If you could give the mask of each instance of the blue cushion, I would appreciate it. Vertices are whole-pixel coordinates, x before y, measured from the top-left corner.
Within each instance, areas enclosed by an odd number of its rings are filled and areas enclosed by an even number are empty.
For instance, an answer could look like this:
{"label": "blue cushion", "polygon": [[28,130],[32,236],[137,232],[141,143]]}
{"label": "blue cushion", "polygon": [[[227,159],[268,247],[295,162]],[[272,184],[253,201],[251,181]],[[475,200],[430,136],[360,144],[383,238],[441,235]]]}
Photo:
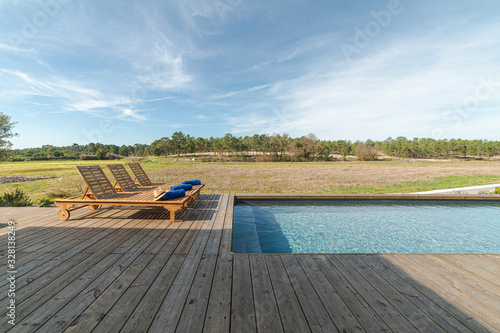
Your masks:
{"label": "blue cushion", "polygon": [[170,191],[165,193],[161,199],[162,201],[177,198],[186,196],[185,195],[185,191],[182,189],[178,190],[176,190]]}
{"label": "blue cushion", "polygon": [[182,184],[198,185],[201,185],[201,181],[199,180],[189,180],[187,181],[183,181]]}
{"label": "blue cushion", "polygon": [[192,190],[192,185],[186,184],[183,184],[179,185],[171,186],[170,190],[172,191],[176,190],[180,190],[181,189],[187,191]]}

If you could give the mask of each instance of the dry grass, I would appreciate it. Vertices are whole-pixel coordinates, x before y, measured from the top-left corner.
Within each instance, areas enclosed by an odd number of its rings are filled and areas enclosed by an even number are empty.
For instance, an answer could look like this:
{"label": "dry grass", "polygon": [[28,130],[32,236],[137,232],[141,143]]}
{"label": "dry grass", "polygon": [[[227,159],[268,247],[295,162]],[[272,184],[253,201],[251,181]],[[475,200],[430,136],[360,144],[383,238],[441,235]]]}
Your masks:
{"label": "dry grass", "polygon": [[[388,161],[366,162],[284,163],[204,163],[188,161],[175,161],[158,158],[154,158],[141,164],[154,182],[178,182],[189,179],[201,179],[206,185],[204,192],[209,193],[374,193],[411,192],[456,187],[500,183],[500,161]],[[71,196],[82,193],[83,183],[73,166],[85,164],[101,164],[104,168],[106,162],[94,161],[87,163],[81,161],[43,162],[0,163],[0,176],[53,176],[57,178],[18,183],[0,184],[0,193],[18,188],[22,189],[34,199],[51,196],[55,193],[66,193]]]}
{"label": "dry grass", "polygon": [[214,192],[245,193],[270,193],[274,192],[287,193],[342,193],[346,192],[355,193],[365,192],[378,193],[403,192],[437,189],[448,186],[453,187],[479,185],[491,183],[500,183],[500,162],[467,162],[457,161],[435,162],[391,162],[345,162],[323,163],[281,163],[215,164],[195,165],[187,167],[176,167],[165,169],[149,168],[151,176],[157,181],[179,181],[188,178],[201,178],[207,185],[206,191]]}

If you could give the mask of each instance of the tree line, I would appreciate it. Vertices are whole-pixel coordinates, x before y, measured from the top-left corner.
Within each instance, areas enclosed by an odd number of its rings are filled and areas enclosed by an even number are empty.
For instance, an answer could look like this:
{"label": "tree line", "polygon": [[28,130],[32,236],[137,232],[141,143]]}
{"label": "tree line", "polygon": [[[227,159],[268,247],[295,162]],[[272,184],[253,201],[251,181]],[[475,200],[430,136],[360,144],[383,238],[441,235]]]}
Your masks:
{"label": "tree line", "polygon": [[74,144],[69,146],[58,147],[50,145],[45,145],[39,148],[14,149],[9,151],[9,160],[23,160],[30,159],[34,160],[58,158],[63,159],[95,159],[118,158],[124,156],[163,156],[187,154],[212,153],[217,156],[261,156],[266,158],[260,160],[285,161],[295,161],[332,160],[340,158],[346,160],[348,156],[354,155],[361,160],[376,160],[381,153],[389,156],[405,158],[464,158],[468,157],[483,158],[489,158],[500,154],[500,141],[451,139],[445,139],[439,140],[427,138],[420,138],[408,139],[404,137],[391,138],[381,141],[368,140],[364,141],[334,140],[320,140],[313,134],[294,138],[287,134],[257,134],[250,136],[234,136],[229,133],[222,137],[212,137],[208,138],[196,137],[180,132],[175,132],[169,137],[164,137],[153,142],[149,145],[145,144],[125,145],[120,146],[111,144],[92,143],[85,145]]}
{"label": "tree line", "polygon": [[124,145],[120,146],[112,144],[92,143],[82,145],[75,143],[71,145],[58,147],[51,145],[44,145],[41,147],[36,148],[14,149],[9,151],[9,160],[13,161],[36,160],[61,159],[80,159],[84,160],[93,159],[110,159],[131,156],[146,156],[150,155],[150,145],[144,144]]}
{"label": "tree line", "polygon": [[335,140],[320,140],[313,133],[305,136],[294,138],[287,134],[256,134],[252,136],[242,136],[238,137],[228,134],[220,138],[195,138],[177,131],[170,137],[165,137],[155,141],[151,145],[151,153],[158,156],[163,155],[209,152],[213,152],[220,155],[248,154],[250,152],[272,156],[276,161],[287,160],[331,160],[333,154],[340,155],[344,160],[349,155],[355,155],[362,160],[376,160],[380,152],[389,156],[405,158],[459,158],[470,157],[489,158],[496,155],[500,155],[500,141],[449,139],[438,140],[429,138],[420,138],[408,139],[402,136],[395,139],[389,137],[383,141],[374,141],[370,139],[363,141]]}

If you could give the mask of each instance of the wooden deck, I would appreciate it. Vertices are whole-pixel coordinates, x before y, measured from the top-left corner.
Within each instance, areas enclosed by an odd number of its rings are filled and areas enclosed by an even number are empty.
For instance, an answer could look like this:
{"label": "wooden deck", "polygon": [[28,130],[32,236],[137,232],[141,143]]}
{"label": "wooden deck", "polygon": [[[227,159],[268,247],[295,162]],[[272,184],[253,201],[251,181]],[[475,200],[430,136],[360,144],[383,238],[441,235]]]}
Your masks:
{"label": "wooden deck", "polygon": [[[168,212],[159,208],[111,207],[95,211],[84,209],[74,212],[71,220],[63,222],[57,219],[57,208],[35,209],[0,208],[0,248],[7,249],[6,220],[16,220],[16,326],[11,326],[6,315],[8,282],[5,268],[0,277],[0,332],[248,332],[500,332],[500,255],[406,255],[235,255],[229,252],[232,218],[233,195],[202,194],[195,207],[182,215],[183,222],[170,223]],[[2,266],[6,267],[6,251],[2,250]]]}

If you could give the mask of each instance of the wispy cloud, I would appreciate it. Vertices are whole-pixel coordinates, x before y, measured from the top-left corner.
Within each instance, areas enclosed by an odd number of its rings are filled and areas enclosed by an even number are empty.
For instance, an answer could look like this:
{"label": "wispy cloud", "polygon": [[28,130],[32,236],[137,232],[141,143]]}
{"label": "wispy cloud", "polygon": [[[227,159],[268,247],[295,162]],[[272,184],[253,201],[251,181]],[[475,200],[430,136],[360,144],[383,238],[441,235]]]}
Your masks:
{"label": "wispy cloud", "polygon": [[35,51],[31,48],[24,48],[5,43],[0,43],[0,50],[2,50],[15,53],[23,53],[32,52]]}
{"label": "wispy cloud", "polygon": [[149,89],[165,91],[187,88],[189,83],[193,81],[193,78],[186,71],[181,54],[179,55],[173,56],[166,46],[155,43],[154,48],[151,52],[153,62],[150,64],[138,66],[143,69],[138,72],[138,83]]}
{"label": "wispy cloud", "polygon": [[[0,69],[0,72],[6,74],[6,80],[3,82],[14,82],[19,87],[15,90],[10,90],[0,94],[0,98],[21,99],[25,99],[29,97],[38,97],[51,98],[52,102],[52,108],[51,112],[59,113],[70,112],[83,112],[97,117],[101,117],[123,119],[130,119],[136,121],[143,121],[148,118],[132,106],[138,103],[125,95],[121,96],[115,95],[110,96],[94,88],[87,88],[80,83],[75,81],[70,81],[66,78],[55,77],[43,80],[35,78],[25,73],[16,70]],[[30,103],[34,105],[45,106],[47,104],[36,103]],[[55,102],[60,106],[55,109]]]}
{"label": "wispy cloud", "polygon": [[[370,54],[350,64],[327,61],[317,62],[308,74],[289,80],[276,82],[268,92],[276,108],[271,112],[259,112],[261,102],[249,107],[252,111],[228,117],[236,133],[289,131],[296,135],[305,135],[312,131],[324,138],[351,138],[370,137],[380,139],[390,135],[432,136],[434,129],[453,119],[443,120],[445,112],[456,104],[462,103],[466,94],[473,94],[480,77],[498,73],[498,80],[500,84],[500,68],[492,57],[491,46],[489,38],[479,39],[478,35],[491,37],[496,31],[485,28],[465,38],[449,39],[445,45],[436,39],[423,44],[418,42],[419,38],[400,41],[382,51]],[[463,119],[464,127],[469,123],[476,124],[486,118],[478,111],[472,119]],[[498,100],[500,96],[500,86],[495,93],[490,95],[489,100]],[[459,137],[461,131],[452,131],[449,135]],[[485,58],[476,58],[481,51],[485,53]],[[480,130],[475,130],[476,135],[481,135]]]}
{"label": "wispy cloud", "polygon": [[271,84],[265,84],[267,85],[263,85],[252,87],[247,89],[236,91],[232,91],[220,94],[213,94],[208,98],[213,100],[224,99],[231,97],[239,96],[244,95],[262,90],[268,88],[272,86]]}
{"label": "wispy cloud", "polygon": [[[5,112],[52,117],[80,119],[89,129],[102,118],[113,118],[117,124],[137,129],[143,140],[154,140],[156,135],[165,135],[161,127],[191,130],[206,126],[203,135],[216,136],[229,132],[236,134],[252,134],[256,132],[288,132],[293,135],[305,135],[312,132],[325,139],[342,138],[360,139],[364,137],[379,138],[398,135],[411,136],[432,136],[439,128],[447,137],[495,135],[498,131],[491,129],[491,123],[500,120],[497,115],[500,87],[495,86],[486,98],[481,98],[477,107],[464,109],[463,104],[471,101],[481,80],[499,81],[500,64],[498,58],[499,15],[493,2],[476,3],[445,1],[423,5],[414,1],[404,1],[404,11],[391,17],[391,22],[371,38],[369,44],[347,62],[339,46],[376,18],[370,12],[387,9],[387,2],[377,5],[371,1],[341,2],[322,0],[275,1],[217,0],[128,1],[125,6],[119,0],[104,1],[66,2],[45,24],[38,24],[36,33],[19,45],[9,42],[8,33],[21,35],[34,14],[43,15],[43,1],[0,1],[0,59],[0,105]],[[153,119],[156,132],[141,124]],[[107,141],[119,132],[107,133]],[[64,117],[53,116],[53,113],[65,113]]]}

